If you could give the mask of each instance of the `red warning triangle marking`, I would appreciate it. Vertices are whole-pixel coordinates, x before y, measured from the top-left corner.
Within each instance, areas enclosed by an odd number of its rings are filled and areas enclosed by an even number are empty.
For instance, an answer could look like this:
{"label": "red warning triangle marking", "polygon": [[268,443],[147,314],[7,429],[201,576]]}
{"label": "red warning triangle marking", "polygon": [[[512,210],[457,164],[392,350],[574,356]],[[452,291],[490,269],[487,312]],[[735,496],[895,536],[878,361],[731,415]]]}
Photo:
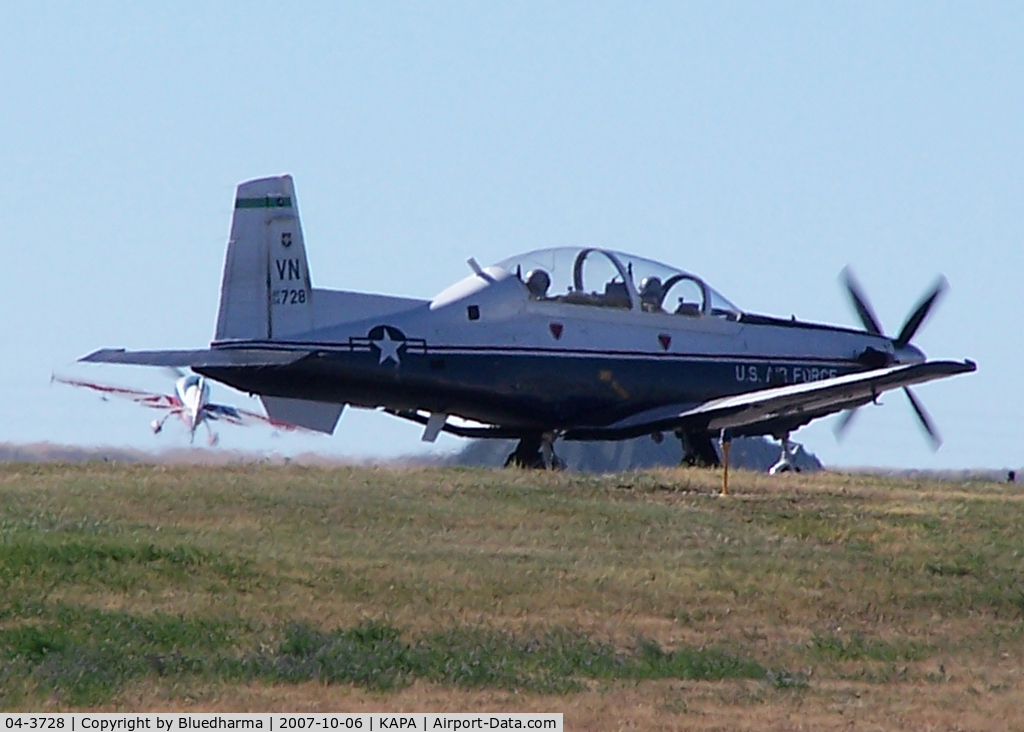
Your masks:
{"label": "red warning triangle marking", "polygon": [[549,326],[550,330],[552,334],[556,340],[560,339],[562,335],[564,327],[561,323],[552,322]]}
{"label": "red warning triangle marking", "polygon": [[671,336],[667,334],[659,334],[658,339],[663,349],[663,350],[667,351],[671,344]]}

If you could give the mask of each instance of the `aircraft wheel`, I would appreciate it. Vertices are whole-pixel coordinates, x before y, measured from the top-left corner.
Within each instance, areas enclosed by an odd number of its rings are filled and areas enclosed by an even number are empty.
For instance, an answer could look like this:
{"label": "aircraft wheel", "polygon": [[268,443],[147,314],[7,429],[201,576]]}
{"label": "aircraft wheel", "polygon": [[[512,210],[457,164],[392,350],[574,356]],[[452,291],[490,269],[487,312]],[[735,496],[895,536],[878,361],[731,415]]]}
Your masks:
{"label": "aircraft wheel", "polygon": [[[556,471],[565,470],[567,466],[550,448],[550,444],[545,448],[545,437],[541,435],[522,438],[516,448],[507,458],[504,464],[505,467],[514,467],[526,469],[554,470]],[[545,449],[551,458],[545,458]]]}
{"label": "aircraft wheel", "polygon": [[523,456],[514,451],[509,455],[504,464],[505,468],[538,469],[545,469],[546,467],[542,458],[538,452],[535,456]]}
{"label": "aircraft wheel", "polygon": [[681,465],[687,467],[713,468],[721,466],[721,462],[709,435],[705,433],[688,433],[681,431],[676,431],[676,435],[680,440],[683,453]]}
{"label": "aircraft wheel", "polygon": [[542,439],[540,435],[532,435],[521,438],[516,448],[508,457],[505,462],[505,467],[516,467],[526,469],[542,469],[546,467],[541,451]]}

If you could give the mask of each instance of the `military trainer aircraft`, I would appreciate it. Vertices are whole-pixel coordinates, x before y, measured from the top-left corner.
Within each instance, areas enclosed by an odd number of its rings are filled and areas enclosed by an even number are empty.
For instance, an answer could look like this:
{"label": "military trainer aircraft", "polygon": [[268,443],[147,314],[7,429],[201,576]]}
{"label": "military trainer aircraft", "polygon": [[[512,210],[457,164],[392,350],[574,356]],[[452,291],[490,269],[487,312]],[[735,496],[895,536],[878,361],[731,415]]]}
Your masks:
{"label": "military trainer aircraft", "polygon": [[170,417],[179,417],[189,433],[190,443],[194,442],[195,434],[201,424],[205,426],[208,445],[215,446],[218,441],[218,435],[212,431],[211,422],[222,421],[230,424],[242,426],[261,424],[280,430],[289,431],[299,429],[294,425],[269,418],[254,412],[210,401],[210,386],[206,378],[197,374],[188,374],[176,369],[174,393],[151,392],[91,381],[53,375],[51,381],[77,387],[86,388],[99,393],[104,398],[112,396],[128,399],[142,406],[164,412],[161,418],[153,421],[150,426],[155,434],[159,434]]}
{"label": "military trainer aircraft", "polygon": [[791,432],[814,419],[871,403],[884,391],[903,387],[927,432],[937,441],[937,432],[908,386],[975,370],[973,361],[930,360],[910,342],[946,286],[942,280],[916,308],[896,337],[886,336],[852,276],[846,282],[865,329],[860,330],[742,312],[697,275],[638,257],[596,248],[566,248],[532,251],[483,268],[470,258],[470,274],[428,301],[313,287],[291,176],[244,181],[237,189],[214,339],[207,349],[183,351],[97,350],[83,361],[185,367],[246,392],[260,395],[271,419],[332,433],[345,405],[381,409],[424,426],[423,440],[433,441],[441,431],[465,437],[519,439],[508,462],[529,467],[555,467],[554,440],[613,440],[674,432],[682,442],[687,463],[719,465],[715,440],[736,435],[770,435],[782,441],[781,469],[788,465]]}

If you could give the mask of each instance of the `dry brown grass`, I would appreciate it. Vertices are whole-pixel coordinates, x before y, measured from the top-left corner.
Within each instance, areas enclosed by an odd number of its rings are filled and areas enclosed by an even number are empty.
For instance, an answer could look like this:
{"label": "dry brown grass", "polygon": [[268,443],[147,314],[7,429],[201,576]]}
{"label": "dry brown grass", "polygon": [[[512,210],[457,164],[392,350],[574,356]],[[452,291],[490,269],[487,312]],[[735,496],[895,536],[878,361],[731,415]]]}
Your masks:
{"label": "dry brown grass", "polygon": [[[164,689],[137,687],[123,693],[106,711],[128,711],[263,712],[287,710],[309,712],[494,712],[561,712],[567,730],[697,730],[705,732],[736,730],[919,730],[926,732],[945,730],[1019,730],[1023,725],[1020,702],[1023,689],[1018,669],[1005,672],[1016,680],[1011,687],[990,691],[976,681],[951,681],[943,685],[910,682],[891,685],[829,680],[820,682],[801,692],[766,691],[761,684],[740,681],[714,682],[656,681],[600,687],[567,696],[527,695],[498,691],[468,691],[418,683],[394,694],[380,695],[348,686],[309,684],[290,686],[239,686],[168,695]],[[974,672],[989,677],[991,668]]]}
{"label": "dry brown grass", "polygon": [[[186,572],[103,566],[95,573],[39,567],[4,583],[2,605],[15,597],[149,616],[155,613],[243,622],[252,628],[274,628],[298,619],[323,630],[351,626],[367,618],[383,618],[410,636],[456,627],[485,627],[529,635],[564,626],[627,649],[642,635],[666,647],[713,646],[792,675],[796,685],[760,681],[584,680],[584,691],[555,695],[461,689],[422,682],[385,694],[347,685],[234,683],[143,677],[121,688],[108,704],[110,709],[563,711],[568,729],[1024,729],[1021,665],[1024,654],[1024,493],[1013,486],[984,482],[934,482],[839,474],[770,477],[740,472],[731,476],[731,497],[717,498],[720,476],[699,470],[670,470],[612,476],[425,469],[83,465],[8,465],[0,468],[0,539],[4,542],[75,542],[193,548],[214,559]],[[4,629],[31,622],[15,613],[2,619]],[[37,698],[26,705],[61,703]]]}

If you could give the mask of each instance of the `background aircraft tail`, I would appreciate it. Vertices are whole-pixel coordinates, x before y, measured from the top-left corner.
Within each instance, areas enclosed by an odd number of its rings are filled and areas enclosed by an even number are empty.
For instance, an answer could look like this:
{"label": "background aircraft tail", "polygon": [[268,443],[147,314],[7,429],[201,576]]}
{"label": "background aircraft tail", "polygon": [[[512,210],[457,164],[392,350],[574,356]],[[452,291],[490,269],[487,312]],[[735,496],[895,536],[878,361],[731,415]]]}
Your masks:
{"label": "background aircraft tail", "polygon": [[246,181],[237,186],[233,218],[223,274],[220,304],[214,341],[283,339],[313,330],[312,286],[292,177],[286,175]]}

